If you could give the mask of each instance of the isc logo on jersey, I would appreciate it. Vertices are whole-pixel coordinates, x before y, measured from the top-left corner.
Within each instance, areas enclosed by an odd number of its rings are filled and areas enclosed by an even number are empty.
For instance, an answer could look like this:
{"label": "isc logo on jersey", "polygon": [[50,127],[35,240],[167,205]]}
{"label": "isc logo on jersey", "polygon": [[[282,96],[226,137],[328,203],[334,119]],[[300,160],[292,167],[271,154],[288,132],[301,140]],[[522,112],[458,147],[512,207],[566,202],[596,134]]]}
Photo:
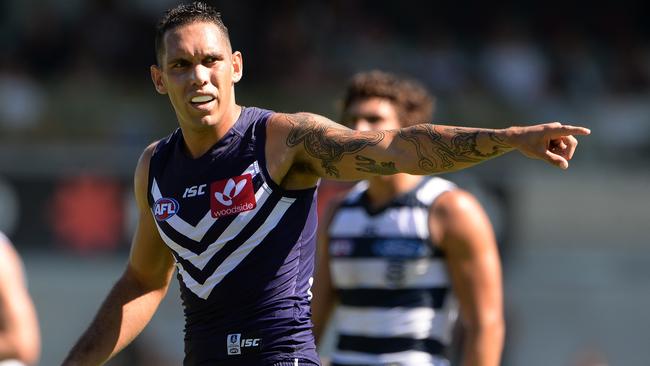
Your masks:
{"label": "isc logo on jersey", "polygon": [[186,188],[182,196],[184,198],[188,198],[200,196],[205,194],[205,189],[207,185],[208,184],[200,184],[202,185],[197,185],[189,187]]}
{"label": "isc logo on jersey", "polygon": [[227,351],[228,355],[240,355],[242,352],[242,348],[251,348],[260,346],[261,338],[252,338],[242,339],[240,333],[235,334],[227,334]]}
{"label": "isc logo on jersey", "polygon": [[250,174],[243,175],[213,182],[210,187],[211,215],[215,218],[237,214],[241,212],[252,210],[256,207],[256,200],[252,182],[252,178]]}
{"label": "isc logo on jersey", "polygon": [[178,202],[172,198],[166,198],[164,197],[157,200],[154,204],[153,208],[155,217],[157,221],[165,221],[173,216],[178,213],[180,207]]}

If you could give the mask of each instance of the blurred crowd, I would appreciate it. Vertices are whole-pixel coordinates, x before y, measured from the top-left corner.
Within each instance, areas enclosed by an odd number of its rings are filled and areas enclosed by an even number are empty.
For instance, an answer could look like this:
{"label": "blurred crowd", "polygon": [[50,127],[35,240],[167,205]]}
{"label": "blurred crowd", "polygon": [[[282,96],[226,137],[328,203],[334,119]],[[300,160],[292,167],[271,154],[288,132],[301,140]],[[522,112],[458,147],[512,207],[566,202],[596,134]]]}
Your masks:
{"label": "blurred crowd", "polygon": [[[219,8],[230,31],[233,47],[244,53],[244,77],[237,89],[238,103],[285,111],[311,110],[337,120],[338,104],[345,80],[358,70],[381,69],[421,80],[437,97],[436,122],[474,126],[496,126],[557,120],[589,126],[594,134],[581,145],[583,161],[620,163],[648,161],[650,152],[650,25],[644,21],[650,5],[624,1],[586,8],[578,5],[531,1],[523,5],[503,3],[392,1],[275,1],[250,0],[244,1],[207,1]],[[158,96],[151,83],[148,66],[155,62],[153,44],[156,19],[176,0],[8,0],[0,3],[0,171],[0,199],[6,209],[0,215],[0,227],[24,242],[63,242],[82,252],[95,248],[113,249],[130,236],[131,178],[137,156],[149,142],[167,135],[176,125],[166,97]],[[103,210],[91,210],[100,203]]]}
{"label": "blurred crowd", "polygon": [[[650,90],[650,28],[644,20],[649,5],[622,1],[598,7],[532,1],[525,5],[465,2],[367,1],[212,1],[222,12],[236,48],[244,52],[245,74],[240,93],[249,99],[242,101],[274,108],[309,109],[336,117],[333,102],[338,95],[332,94],[353,72],[370,68],[378,68],[413,76],[426,83],[439,98],[439,118],[493,125],[507,121],[570,118],[582,123],[601,124],[615,145],[622,148],[637,147],[643,154],[650,150],[647,98]],[[133,141],[140,145],[174,126],[150,85],[148,67],[153,61],[153,28],[157,18],[174,0],[18,1],[14,0],[2,2],[0,37],[4,49],[0,59],[0,135],[39,140]],[[305,95],[306,105],[274,100],[270,95],[289,96],[293,94]]]}

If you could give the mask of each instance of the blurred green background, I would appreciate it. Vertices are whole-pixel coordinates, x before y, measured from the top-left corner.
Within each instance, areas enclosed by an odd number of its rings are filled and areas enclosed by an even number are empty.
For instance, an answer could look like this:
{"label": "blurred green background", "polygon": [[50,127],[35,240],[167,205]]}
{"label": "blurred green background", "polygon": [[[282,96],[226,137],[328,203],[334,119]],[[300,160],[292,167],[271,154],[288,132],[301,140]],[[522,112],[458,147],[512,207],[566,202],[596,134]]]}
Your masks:
{"label": "blurred green background", "polygon": [[[503,365],[549,366],[646,365],[650,363],[650,315],[650,128],[650,4],[623,0],[607,4],[537,1],[510,2],[332,1],[207,1],[221,10],[235,48],[244,54],[244,77],[237,87],[238,103],[289,112],[310,111],[335,119],[345,80],[357,71],[378,68],[419,79],[437,96],[437,122],[448,124],[495,127],[558,120],[590,127],[593,135],[581,139],[578,154],[567,172],[513,154],[448,177],[479,196],[497,229],[504,264],[507,334]],[[43,336],[42,365],[57,365],[88,323],[125,264],[134,222],[131,176],[140,152],[152,141],[167,135],[177,125],[166,97],[157,95],[150,81],[149,66],[153,61],[153,28],[162,11],[177,2],[168,0],[3,0],[0,9],[0,225],[24,257],[30,289],[39,312]],[[140,338],[109,365],[179,365],[182,358],[182,314],[176,283],[156,316]]]}

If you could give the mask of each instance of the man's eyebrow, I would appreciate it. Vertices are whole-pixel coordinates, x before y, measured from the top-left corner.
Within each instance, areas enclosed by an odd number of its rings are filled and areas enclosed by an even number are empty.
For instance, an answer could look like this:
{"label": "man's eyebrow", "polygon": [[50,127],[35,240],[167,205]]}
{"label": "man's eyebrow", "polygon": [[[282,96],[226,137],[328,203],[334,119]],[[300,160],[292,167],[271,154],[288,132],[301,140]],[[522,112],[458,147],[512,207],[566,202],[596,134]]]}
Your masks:
{"label": "man's eyebrow", "polygon": [[220,51],[209,51],[204,54],[204,57],[223,58],[224,56],[224,52]]}
{"label": "man's eyebrow", "polygon": [[168,64],[173,64],[184,61],[187,61],[187,58],[181,56],[170,59],[167,63]]}

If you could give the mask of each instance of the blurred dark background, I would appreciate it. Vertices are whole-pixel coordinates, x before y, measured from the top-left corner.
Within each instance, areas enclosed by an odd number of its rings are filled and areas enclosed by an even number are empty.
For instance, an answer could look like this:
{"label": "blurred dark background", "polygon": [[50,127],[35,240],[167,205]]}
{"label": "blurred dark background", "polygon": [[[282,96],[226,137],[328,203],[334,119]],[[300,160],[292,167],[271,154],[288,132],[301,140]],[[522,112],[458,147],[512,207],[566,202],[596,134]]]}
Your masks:
{"label": "blurred dark background", "polygon": [[[582,140],[570,171],[557,171],[543,163],[527,161],[515,154],[450,177],[482,198],[498,231],[504,261],[508,334],[504,365],[647,365],[650,355],[647,338],[650,272],[650,79],[650,4],[646,2],[618,1],[599,5],[589,2],[529,1],[512,2],[334,1],[207,1],[222,11],[234,48],[244,53],[244,77],[237,87],[237,102],[286,112],[311,111],[336,119],[345,81],[355,72],[377,68],[417,78],[437,96],[438,123],[496,127],[558,120],[591,127],[593,134]],[[43,365],[57,364],[86,325],[125,263],[134,222],[131,180],[137,158],[147,144],[170,133],[177,125],[167,98],[156,93],[150,81],[149,65],[154,62],[153,41],[155,23],[164,10],[177,2],[166,0],[6,0],[0,3],[0,229],[10,236],[25,259],[31,289],[40,314],[44,334]],[[182,356],[182,315],[174,288],[159,313],[140,339],[114,365],[175,365]]]}

